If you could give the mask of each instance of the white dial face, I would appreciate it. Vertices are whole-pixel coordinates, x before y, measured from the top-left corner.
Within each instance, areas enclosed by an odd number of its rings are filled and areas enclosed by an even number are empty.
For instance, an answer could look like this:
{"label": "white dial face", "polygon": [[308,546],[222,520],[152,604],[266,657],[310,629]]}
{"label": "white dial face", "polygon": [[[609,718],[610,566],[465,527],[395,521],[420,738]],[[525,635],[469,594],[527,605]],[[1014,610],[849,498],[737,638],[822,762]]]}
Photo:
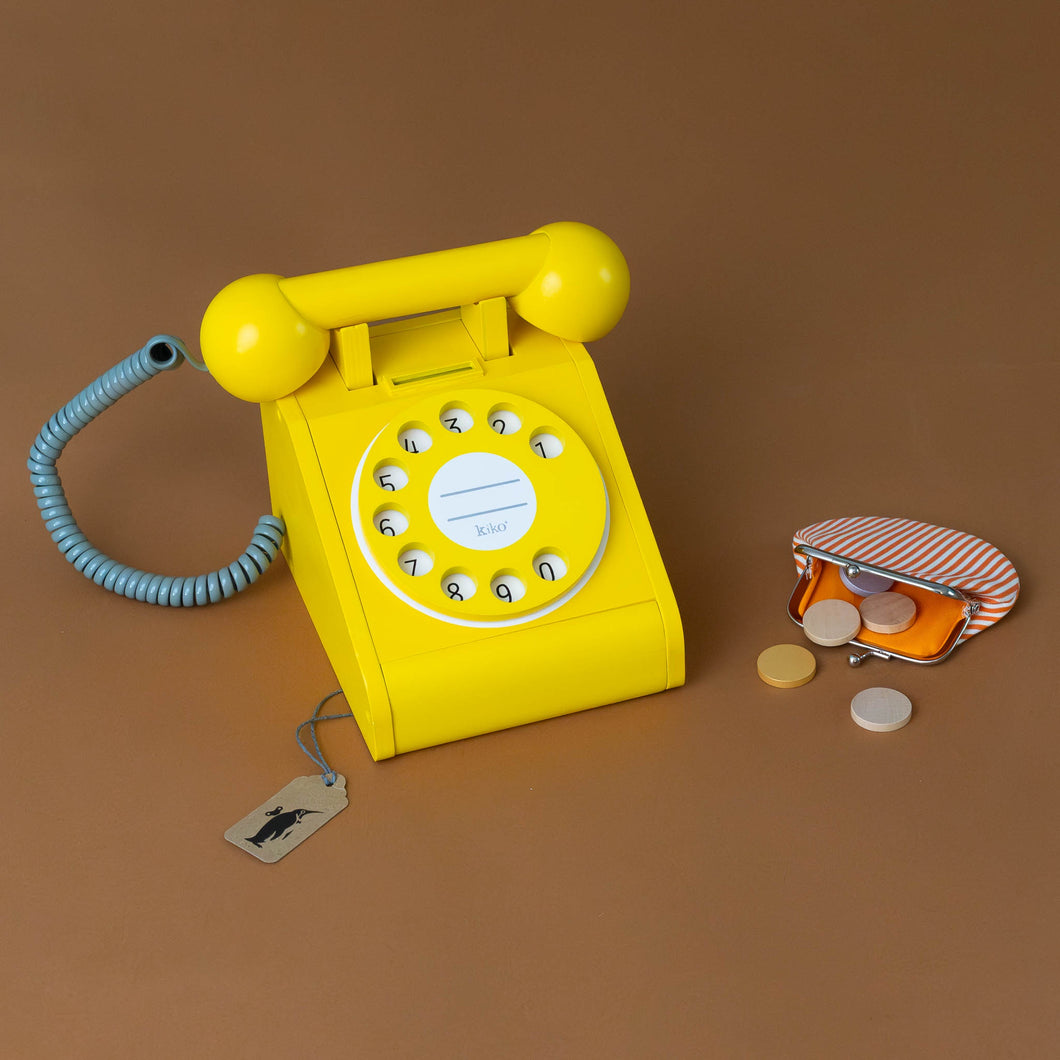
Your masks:
{"label": "white dial face", "polygon": [[536,494],[527,476],[516,464],[496,454],[485,452],[469,452],[455,457],[439,468],[429,486],[428,507],[433,521],[443,534],[457,544],[479,551],[492,551],[507,547],[521,539],[533,524],[537,511]]}

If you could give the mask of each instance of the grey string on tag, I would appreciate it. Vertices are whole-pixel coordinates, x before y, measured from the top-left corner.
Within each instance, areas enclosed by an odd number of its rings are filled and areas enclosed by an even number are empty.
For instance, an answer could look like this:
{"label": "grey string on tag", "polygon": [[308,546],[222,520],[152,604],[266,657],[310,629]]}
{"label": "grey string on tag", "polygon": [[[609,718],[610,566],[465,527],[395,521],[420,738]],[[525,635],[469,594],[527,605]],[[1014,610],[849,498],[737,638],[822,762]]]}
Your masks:
{"label": "grey string on tag", "polygon": [[[322,716],[319,713],[324,704],[334,697],[342,694],[342,690],[338,689],[325,696],[317,705],[311,717],[299,724],[296,730],[296,739],[303,752],[323,770],[323,779],[325,786],[331,787],[336,781],[337,774],[331,768],[324,757],[319,745],[316,733],[316,724],[319,722],[353,717],[352,710],[347,713]],[[301,732],[308,725],[312,741],[316,753],[309,749],[302,740]]]}

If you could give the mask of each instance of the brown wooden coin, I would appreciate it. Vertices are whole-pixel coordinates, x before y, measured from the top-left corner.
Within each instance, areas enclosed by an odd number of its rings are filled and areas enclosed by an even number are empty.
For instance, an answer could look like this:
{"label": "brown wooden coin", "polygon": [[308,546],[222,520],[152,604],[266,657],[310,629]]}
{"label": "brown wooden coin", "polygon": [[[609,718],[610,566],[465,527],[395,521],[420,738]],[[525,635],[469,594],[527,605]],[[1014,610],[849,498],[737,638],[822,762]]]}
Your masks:
{"label": "brown wooden coin", "polygon": [[861,623],[870,631],[882,634],[892,634],[901,632],[911,627],[915,621],[917,610],[915,600],[900,593],[891,591],[869,595],[860,604]]}

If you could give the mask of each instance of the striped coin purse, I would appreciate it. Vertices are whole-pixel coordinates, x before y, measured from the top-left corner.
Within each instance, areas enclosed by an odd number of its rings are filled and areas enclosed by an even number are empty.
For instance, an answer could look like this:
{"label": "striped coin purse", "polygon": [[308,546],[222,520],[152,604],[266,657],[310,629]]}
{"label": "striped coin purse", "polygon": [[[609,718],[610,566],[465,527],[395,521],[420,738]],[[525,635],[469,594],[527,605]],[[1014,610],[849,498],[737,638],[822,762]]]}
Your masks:
{"label": "striped coin purse", "polygon": [[970,534],[907,519],[876,517],[852,517],[820,521],[795,533],[792,547],[799,577],[788,603],[789,617],[801,626],[806,609],[819,600],[838,598],[858,606],[866,594],[853,591],[850,585],[860,576],[871,575],[894,582],[889,590],[912,598],[917,605],[916,618],[908,629],[892,633],[875,633],[863,627],[851,644],[864,650],[849,654],[850,665],[859,665],[866,657],[899,658],[921,663],[940,663],[960,644],[997,622],[1013,607],[1019,592],[1019,578],[1012,564],[996,547]]}

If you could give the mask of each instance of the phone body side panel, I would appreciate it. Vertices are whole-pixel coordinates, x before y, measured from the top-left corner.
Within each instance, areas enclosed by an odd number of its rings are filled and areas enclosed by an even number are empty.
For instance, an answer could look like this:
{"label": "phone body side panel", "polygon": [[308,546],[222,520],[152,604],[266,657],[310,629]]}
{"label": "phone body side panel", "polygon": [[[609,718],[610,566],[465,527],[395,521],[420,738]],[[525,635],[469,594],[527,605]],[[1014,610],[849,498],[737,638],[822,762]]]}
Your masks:
{"label": "phone body side panel", "polygon": [[298,532],[286,535],[282,550],[372,757],[377,760],[394,756],[395,746],[390,699],[374,645],[348,563],[331,502],[319,470],[312,437],[296,400],[292,396],[261,404],[261,411],[273,512]]}

